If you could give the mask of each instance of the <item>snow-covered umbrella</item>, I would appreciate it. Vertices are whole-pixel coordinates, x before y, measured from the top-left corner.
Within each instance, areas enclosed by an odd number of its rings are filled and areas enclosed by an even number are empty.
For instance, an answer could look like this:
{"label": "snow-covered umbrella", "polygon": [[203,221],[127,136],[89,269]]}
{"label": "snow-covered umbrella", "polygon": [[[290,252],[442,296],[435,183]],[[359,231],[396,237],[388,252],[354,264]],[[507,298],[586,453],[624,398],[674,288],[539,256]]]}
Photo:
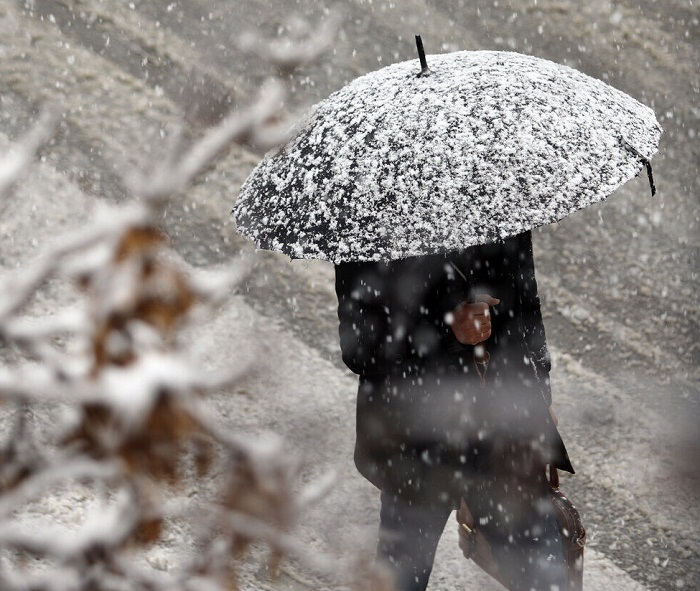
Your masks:
{"label": "snow-covered umbrella", "polygon": [[653,111],[625,93],[569,67],[513,52],[467,51],[430,56],[429,69],[418,37],[421,68],[413,61],[398,63],[361,77],[322,101],[297,125],[291,140],[262,160],[243,185],[234,209],[238,230],[262,248],[280,251],[294,258],[319,258],[335,262],[387,260],[454,250],[501,239],[559,220],[584,207],[602,200],[646,167],[653,193],[650,159],[657,151],[661,130]]}

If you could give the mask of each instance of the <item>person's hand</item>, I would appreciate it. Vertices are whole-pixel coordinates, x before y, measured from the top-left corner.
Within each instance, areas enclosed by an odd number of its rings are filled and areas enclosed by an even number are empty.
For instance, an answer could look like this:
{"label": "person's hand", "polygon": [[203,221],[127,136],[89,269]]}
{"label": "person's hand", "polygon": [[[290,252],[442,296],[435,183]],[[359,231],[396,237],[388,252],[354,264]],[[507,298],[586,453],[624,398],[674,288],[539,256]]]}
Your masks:
{"label": "person's hand", "polygon": [[456,307],[452,314],[452,318],[451,327],[458,341],[464,344],[473,345],[477,345],[487,340],[491,334],[491,329],[490,306],[494,306],[500,303],[500,300],[487,294],[478,294],[473,303],[463,302]]}

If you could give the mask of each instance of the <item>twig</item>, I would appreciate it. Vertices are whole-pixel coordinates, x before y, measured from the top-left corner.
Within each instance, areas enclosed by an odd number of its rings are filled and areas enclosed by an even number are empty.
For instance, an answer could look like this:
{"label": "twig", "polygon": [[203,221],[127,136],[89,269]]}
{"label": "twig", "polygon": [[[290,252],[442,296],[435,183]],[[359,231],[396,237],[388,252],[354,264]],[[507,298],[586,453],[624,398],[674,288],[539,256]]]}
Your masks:
{"label": "twig", "polygon": [[330,560],[311,553],[305,545],[288,533],[259,519],[237,512],[225,510],[219,507],[210,507],[211,514],[215,516],[218,524],[225,525],[233,531],[254,540],[262,541],[274,549],[286,554],[292,554],[301,560],[312,569],[322,572],[331,573],[333,568]]}
{"label": "twig", "polygon": [[340,16],[334,12],[319,26],[317,32],[306,39],[293,39],[289,38],[277,39],[265,39],[253,34],[244,35],[237,44],[239,49],[258,56],[277,67],[281,72],[283,77],[302,65],[316,60],[332,46],[335,41],[340,25]]}
{"label": "twig", "polygon": [[3,326],[9,317],[17,313],[43,282],[60,272],[66,259],[75,254],[82,252],[100,243],[104,244],[116,243],[116,238],[122,234],[125,228],[142,225],[151,217],[144,207],[136,205],[115,210],[110,210],[109,217],[103,216],[103,221],[97,220],[92,227],[74,237],[66,237],[44,256],[30,266],[0,283],[0,336],[3,336]]}
{"label": "twig", "polygon": [[36,154],[51,138],[58,120],[58,112],[54,109],[46,109],[30,132],[25,135],[15,148],[0,161],[0,203],[2,203],[11,189],[22,177],[27,171]]}
{"label": "twig", "polygon": [[284,102],[285,92],[282,84],[276,81],[270,81],[263,86],[254,105],[241,112],[235,112],[224,119],[221,123],[193,145],[177,162],[167,161],[165,166],[155,171],[154,175],[145,176],[141,175],[128,178],[126,182],[134,194],[141,197],[151,204],[157,212],[166,200],[174,195],[180,194],[195,177],[210,164],[215,157],[233,143],[242,143],[281,110]]}
{"label": "twig", "polygon": [[94,480],[107,481],[119,475],[121,471],[117,461],[95,461],[84,459],[71,460],[67,461],[59,456],[49,467],[43,467],[41,471],[34,475],[27,478],[12,490],[3,494],[0,498],[0,519],[7,519],[10,514],[28,503],[40,497],[53,487],[63,482],[73,480]]}

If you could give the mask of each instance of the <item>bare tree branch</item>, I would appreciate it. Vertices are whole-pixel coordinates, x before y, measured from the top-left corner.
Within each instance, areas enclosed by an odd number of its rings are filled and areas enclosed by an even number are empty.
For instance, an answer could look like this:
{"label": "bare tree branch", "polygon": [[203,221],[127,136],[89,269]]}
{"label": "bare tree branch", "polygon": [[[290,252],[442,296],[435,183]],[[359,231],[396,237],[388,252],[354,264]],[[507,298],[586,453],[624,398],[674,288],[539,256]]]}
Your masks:
{"label": "bare tree branch", "polygon": [[[0,370],[0,401],[12,401],[62,430],[56,443],[44,433],[32,439],[31,422],[19,413],[10,439],[0,443],[0,589],[103,591],[122,588],[137,591],[229,591],[221,577],[233,575],[241,549],[254,542],[266,544],[276,556],[292,553],[317,571],[331,573],[332,562],[313,554],[293,537],[292,530],[304,509],[327,492],[332,479],[323,479],[300,493],[297,484],[301,464],[278,440],[258,441],[215,416],[206,403],[206,395],[240,382],[252,366],[242,355],[220,371],[204,371],[194,341],[181,333],[230,296],[252,265],[245,257],[224,268],[195,270],[171,250],[160,226],[160,215],[168,199],[180,194],[230,146],[252,143],[269,147],[284,139],[285,84],[279,78],[265,83],[251,107],[234,112],[185,150],[179,129],[172,132],[169,152],[152,173],[124,175],[126,185],[136,199],[130,204],[97,208],[90,226],[59,241],[40,258],[0,279],[0,341],[17,351]],[[92,511],[70,541],[24,529],[21,519],[35,502],[57,497],[78,483],[105,504]],[[188,520],[199,555],[171,576],[141,568],[127,550],[161,542],[166,521]],[[302,27],[288,40],[273,43],[268,49],[255,40],[250,47],[285,72],[315,58],[329,46],[339,23],[330,18],[316,33]],[[28,170],[38,150],[49,141],[58,116],[49,111],[0,164],[0,201]],[[50,316],[33,318],[32,306],[49,280],[73,284],[79,301],[62,310],[58,301]],[[179,505],[165,502],[173,488],[203,475],[218,484],[205,501]],[[43,569],[24,572],[11,551],[39,556]],[[59,423],[49,414],[57,406],[71,411],[70,424]]]}

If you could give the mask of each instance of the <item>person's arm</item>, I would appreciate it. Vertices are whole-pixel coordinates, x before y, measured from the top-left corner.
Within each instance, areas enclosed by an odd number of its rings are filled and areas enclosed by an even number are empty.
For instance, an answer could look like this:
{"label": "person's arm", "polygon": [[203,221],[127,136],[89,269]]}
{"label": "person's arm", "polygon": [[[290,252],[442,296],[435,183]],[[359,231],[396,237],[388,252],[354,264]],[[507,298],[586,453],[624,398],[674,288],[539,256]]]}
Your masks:
{"label": "person's arm", "polygon": [[448,322],[453,309],[465,296],[465,288],[462,280],[456,281],[448,271],[447,259],[438,254],[387,263],[343,263],[336,266],[336,291],[338,298],[339,334],[344,363],[354,372],[363,375],[386,373],[412,365],[419,366],[449,354],[464,347],[456,339]]}
{"label": "person's arm", "polygon": [[393,273],[390,265],[381,263],[359,263],[349,262],[336,265],[335,272],[336,277],[335,286],[338,299],[339,334],[343,361],[350,370],[361,375],[388,373],[403,360],[403,344],[400,339],[395,339],[393,334],[400,323],[401,318],[392,318],[391,309],[393,297],[393,291],[391,282]]}

